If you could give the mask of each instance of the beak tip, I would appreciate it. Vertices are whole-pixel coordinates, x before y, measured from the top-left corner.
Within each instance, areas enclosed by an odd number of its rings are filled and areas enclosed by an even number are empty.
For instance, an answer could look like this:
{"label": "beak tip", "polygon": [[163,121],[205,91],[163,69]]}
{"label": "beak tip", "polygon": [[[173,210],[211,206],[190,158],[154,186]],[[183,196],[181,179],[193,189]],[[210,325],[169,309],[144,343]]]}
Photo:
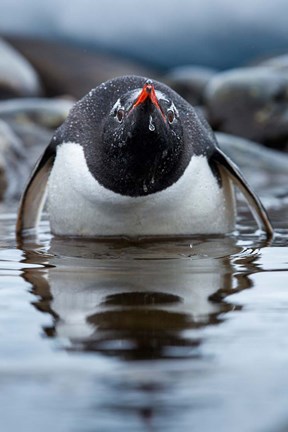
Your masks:
{"label": "beak tip", "polygon": [[147,79],[138,97],[133,106],[134,107],[135,107],[146,101],[148,99],[150,99],[155,105],[155,101],[158,106],[158,103],[156,95],[155,90],[153,83],[151,79]]}

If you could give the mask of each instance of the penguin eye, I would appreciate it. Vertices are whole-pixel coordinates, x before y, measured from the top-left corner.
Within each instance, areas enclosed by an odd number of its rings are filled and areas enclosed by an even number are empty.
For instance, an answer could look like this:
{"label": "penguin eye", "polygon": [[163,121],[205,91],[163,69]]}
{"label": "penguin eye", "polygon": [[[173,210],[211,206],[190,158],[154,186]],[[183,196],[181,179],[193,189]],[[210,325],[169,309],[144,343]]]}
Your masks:
{"label": "penguin eye", "polygon": [[172,123],[174,121],[175,115],[174,111],[170,109],[167,111],[167,118],[169,123]]}
{"label": "penguin eye", "polygon": [[117,120],[121,123],[123,120],[125,112],[123,108],[119,108],[116,113]]}

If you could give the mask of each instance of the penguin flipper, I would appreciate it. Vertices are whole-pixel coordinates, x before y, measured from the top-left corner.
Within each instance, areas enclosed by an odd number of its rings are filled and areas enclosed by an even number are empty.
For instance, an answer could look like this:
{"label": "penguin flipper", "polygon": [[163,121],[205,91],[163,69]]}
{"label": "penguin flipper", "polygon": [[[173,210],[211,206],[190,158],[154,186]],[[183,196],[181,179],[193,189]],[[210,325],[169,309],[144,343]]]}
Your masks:
{"label": "penguin flipper", "polygon": [[273,238],[273,229],[267,213],[260,200],[257,195],[253,192],[240,171],[236,165],[218,148],[217,148],[212,158],[214,162],[218,165],[220,169],[222,168],[226,173],[232,181],[239,189],[244,196],[255,219],[260,229],[264,232],[266,236],[269,240]]}
{"label": "penguin flipper", "polygon": [[21,198],[17,216],[16,231],[17,238],[20,238],[36,230],[45,201],[48,178],[52,169],[56,154],[56,150],[55,146],[50,144],[46,149],[36,165],[34,169],[23,194]]}

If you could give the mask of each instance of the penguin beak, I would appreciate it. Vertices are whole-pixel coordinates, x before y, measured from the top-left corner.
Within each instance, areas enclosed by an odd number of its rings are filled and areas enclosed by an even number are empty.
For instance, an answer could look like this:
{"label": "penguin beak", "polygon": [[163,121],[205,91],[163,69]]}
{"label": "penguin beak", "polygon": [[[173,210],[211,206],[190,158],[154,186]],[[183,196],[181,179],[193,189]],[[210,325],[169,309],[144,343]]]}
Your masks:
{"label": "penguin beak", "polygon": [[156,95],[155,88],[151,81],[149,79],[144,85],[142,90],[141,92],[132,106],[130,111],[134,110],[133,109],[149,100],[150,100],[155,107],[159,110],[164,121],[166,122],[166,118],[160,106]]}

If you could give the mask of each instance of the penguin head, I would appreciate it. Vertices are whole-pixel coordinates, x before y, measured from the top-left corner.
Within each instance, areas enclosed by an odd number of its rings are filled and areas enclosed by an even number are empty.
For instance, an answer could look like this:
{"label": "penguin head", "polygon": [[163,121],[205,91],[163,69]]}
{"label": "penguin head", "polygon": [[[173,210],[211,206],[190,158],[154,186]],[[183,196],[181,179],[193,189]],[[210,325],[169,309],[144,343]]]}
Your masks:
{"label": "penguin head", "polygon": [[[193,140],[193,134],[197,129],[193,123],[193,118],[200,123],[192,107],[170,88],[163,84],[140,77],[130,76],[113,79],[103,84],[92,91],[75,106],[62,128],[60,141],[77,141],[82,146],[89,171],[100,184],[113,192],[132,197],[148,195],[165,189],[177,181],[186,169],[195,150],[193,146],[193,141],[198,145],[199,139]],[[191,118],[187,124],[187,117]]]}
{"label": "penguin head", "polygon": [[117,178],[117,187],[120,193],[136,196],[144,195],[165,188],[167,180],[177,168],[183,149],[183,130],[176,107],[173,102],[168,96],[157,90],[149,79],[142,88],[128,91],[119,97],[113,106],[104,123],[102,139],[103,157],[105,153],[105,166],[108,166]]}
{"label": "penguin head", "polygon": [[130,151],[145,150],[148,155],[171,149],[176,147],[183,138],[183,131],[178,111],[173,102],[168,96],[157,90],[151,80],[147,80],[142,88],[129,91],[124,94],[117,100],[108,117],[104,132],[104,139],[118,147],[127,146],[131,146]]}

